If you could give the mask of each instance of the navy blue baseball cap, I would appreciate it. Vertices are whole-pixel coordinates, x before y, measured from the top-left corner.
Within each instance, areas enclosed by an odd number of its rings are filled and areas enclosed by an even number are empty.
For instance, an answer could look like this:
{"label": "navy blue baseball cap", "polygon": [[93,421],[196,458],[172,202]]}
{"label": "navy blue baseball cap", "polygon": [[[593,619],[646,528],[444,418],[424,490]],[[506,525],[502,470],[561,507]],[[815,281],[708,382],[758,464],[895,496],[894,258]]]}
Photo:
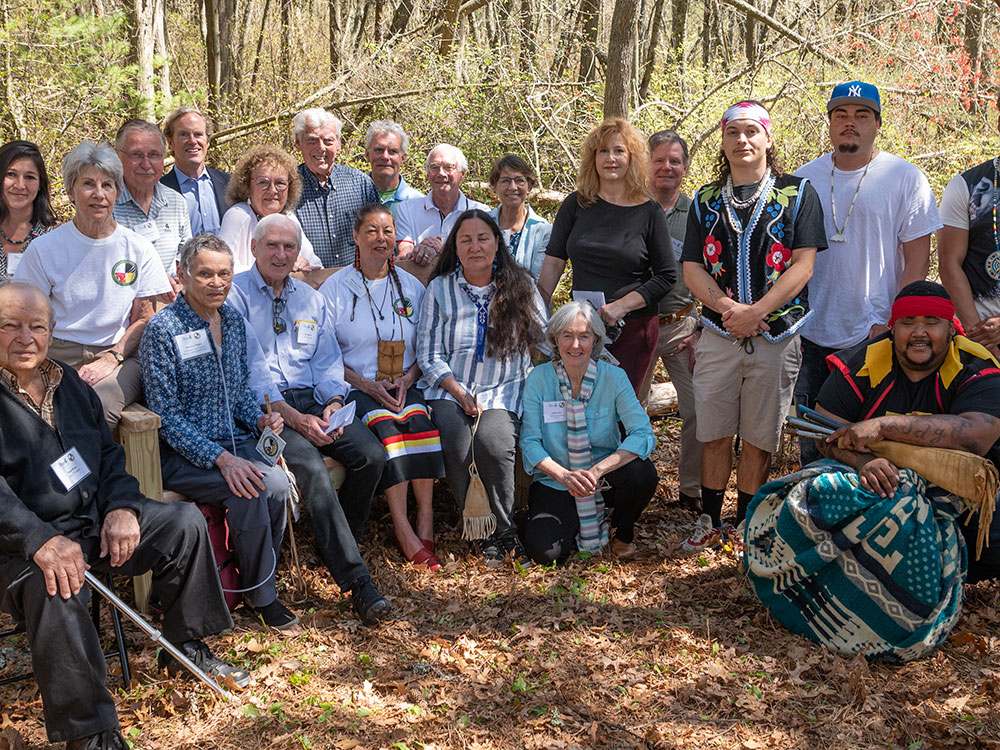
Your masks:
{"label": "navy blue baseball cap", "polygon": [[876,86],[860,81],[851,81],[835,86],[827,106],[828,113],[833,111],[836,107],[844,105],[856,105],[869,107],[877,113],[881,113],[880,95]]}

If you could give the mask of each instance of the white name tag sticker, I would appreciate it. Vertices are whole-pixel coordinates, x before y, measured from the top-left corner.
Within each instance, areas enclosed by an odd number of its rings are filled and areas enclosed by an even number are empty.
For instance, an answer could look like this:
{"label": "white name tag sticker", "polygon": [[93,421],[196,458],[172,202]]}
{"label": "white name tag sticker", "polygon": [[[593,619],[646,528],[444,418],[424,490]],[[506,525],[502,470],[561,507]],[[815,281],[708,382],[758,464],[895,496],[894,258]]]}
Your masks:
{"label": "white name tag sticker", "polygon": [[8,275],[13,276],[20,264],[23,253],[21,251],[16,253],[8,253],[7,257]]}
{"label": "white name tag sticker", "polygon": [[300,319],[295,320],[296,342],[302,346],[316,343],[318,332],[318,325],[315,321]]}
{"label": "white name tag sticker", "polygon": [[153,242],[155,242],[160,236],[159,230],[154,221],[149,220],[132,228],[137,233]]}
{"label": "white name tag sticker", "polygon": [[206,330],[197,330],[175,336],[175,341],[181,359],[185,361],[194,357],[202,356],[206,354],[211,354],[212,351],[209,339],[210,333]]}
{"label": "white name tag sticker", "polygon": [[268,426],[263,430],[256,446],[256,450],[269,465],[274,466],[277,464],[286,443]]}
{"label": "white name tag sticker", "polygon": [[92,473],[77,449],[73,447],[50,465],[52,469],[67,491],[71,490],[75,487],[84,479]]}
{"label": "white name tag sticker", "polygon": [[545,423],[550,423],[567,422],[565,406],[565,401],[547,401],[543,403],[543,417]]}
{"label": "white name tag sticker", "polygon": [[683,251],[684,245],[683,241],[676,239],[672,238],[672,244],[676,262],[680,262]]}

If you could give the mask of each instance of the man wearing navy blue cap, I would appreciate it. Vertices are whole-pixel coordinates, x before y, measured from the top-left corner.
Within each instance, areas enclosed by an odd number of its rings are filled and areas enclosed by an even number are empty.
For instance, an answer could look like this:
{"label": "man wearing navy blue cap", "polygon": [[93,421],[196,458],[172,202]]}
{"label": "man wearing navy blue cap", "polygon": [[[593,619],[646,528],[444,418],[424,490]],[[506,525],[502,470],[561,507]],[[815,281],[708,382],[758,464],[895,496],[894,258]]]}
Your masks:
{"label": "man wearing navy blue cap", "polygon": [[[795,175],[807,177],[816,189],[822,203],[829,250],[817,257],[813,276],[809,283],[809,302],[815,314],[802,326],[802,364],[795,390],[796,402],[811,405],[828,373],[825,357],[836,351],[849,348],[885,331],[895,293],[908,283],[925,278],[929,267],[930,235],[941,227],[935,198],[925,175],[914,165],[875,147],[882,120],[882,107],[878,89],[870,83],[853,81],[836,85],[827,104],[832,151],[800,167]],[[820,458],[811,441],[801,442],[804,463]]]}

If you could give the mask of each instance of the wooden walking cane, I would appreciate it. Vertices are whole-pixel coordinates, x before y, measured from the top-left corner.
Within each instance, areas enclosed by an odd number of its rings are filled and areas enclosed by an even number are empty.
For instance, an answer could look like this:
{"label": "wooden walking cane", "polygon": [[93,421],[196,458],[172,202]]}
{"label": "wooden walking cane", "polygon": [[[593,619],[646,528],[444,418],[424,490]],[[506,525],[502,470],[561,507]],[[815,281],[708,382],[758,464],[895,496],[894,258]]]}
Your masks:
{"label": "wooden walking cane", "polygon": [[[290,502],[286,506],[286,513],[294,577],[299,596],[306,597],[307,589],[302,572],[298,554],[293,523],[294,519]],[[293,494],[299,495],[294,476],[289,469],[283,455],[278,458],[278,464],[285,472],[289,480]],[[272,410],[269,395],[265,394],[266,413],[271,416]]]}

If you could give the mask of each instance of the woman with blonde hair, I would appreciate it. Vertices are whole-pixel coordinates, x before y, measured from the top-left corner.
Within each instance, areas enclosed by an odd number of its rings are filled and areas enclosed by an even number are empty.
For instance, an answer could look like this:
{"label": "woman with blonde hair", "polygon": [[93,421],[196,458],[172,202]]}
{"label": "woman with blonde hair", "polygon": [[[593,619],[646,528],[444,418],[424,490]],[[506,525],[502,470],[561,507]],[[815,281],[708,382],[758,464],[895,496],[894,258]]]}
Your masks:
{"label": "woman with blonde hair", "polygon": [[230,205],[223,217],[219,235],[232,250],[234,258],[234,274],[247,270],[255,264],[251,250],[251,241],[254,228],[262,217],[280,212],[292,219],[298,227],[301,244],[300,255],[293,267],[295,271],[309,270],[322,267],[294,212],[301,194],[302,186],[294,158],[280,147],[269,145],[261,145],[250,148],[237,164],[227,188],[226,198]]}
{"label": "woman with blonde hair", "polygon": [[670,289],[677,277],[675,257],[663,210],[652,199],[648,187],[650,167],[647,139],[624,119],[612,117],[591,131],[583,143],[576,190],[563,201],[554,223],[538,284],[543,297],[550,299],[568,260],[572,262],[574,297],[591,299],[610,332],[608,350],[617,359],[637,392],[655,351],[658,334],[657,303]]}

